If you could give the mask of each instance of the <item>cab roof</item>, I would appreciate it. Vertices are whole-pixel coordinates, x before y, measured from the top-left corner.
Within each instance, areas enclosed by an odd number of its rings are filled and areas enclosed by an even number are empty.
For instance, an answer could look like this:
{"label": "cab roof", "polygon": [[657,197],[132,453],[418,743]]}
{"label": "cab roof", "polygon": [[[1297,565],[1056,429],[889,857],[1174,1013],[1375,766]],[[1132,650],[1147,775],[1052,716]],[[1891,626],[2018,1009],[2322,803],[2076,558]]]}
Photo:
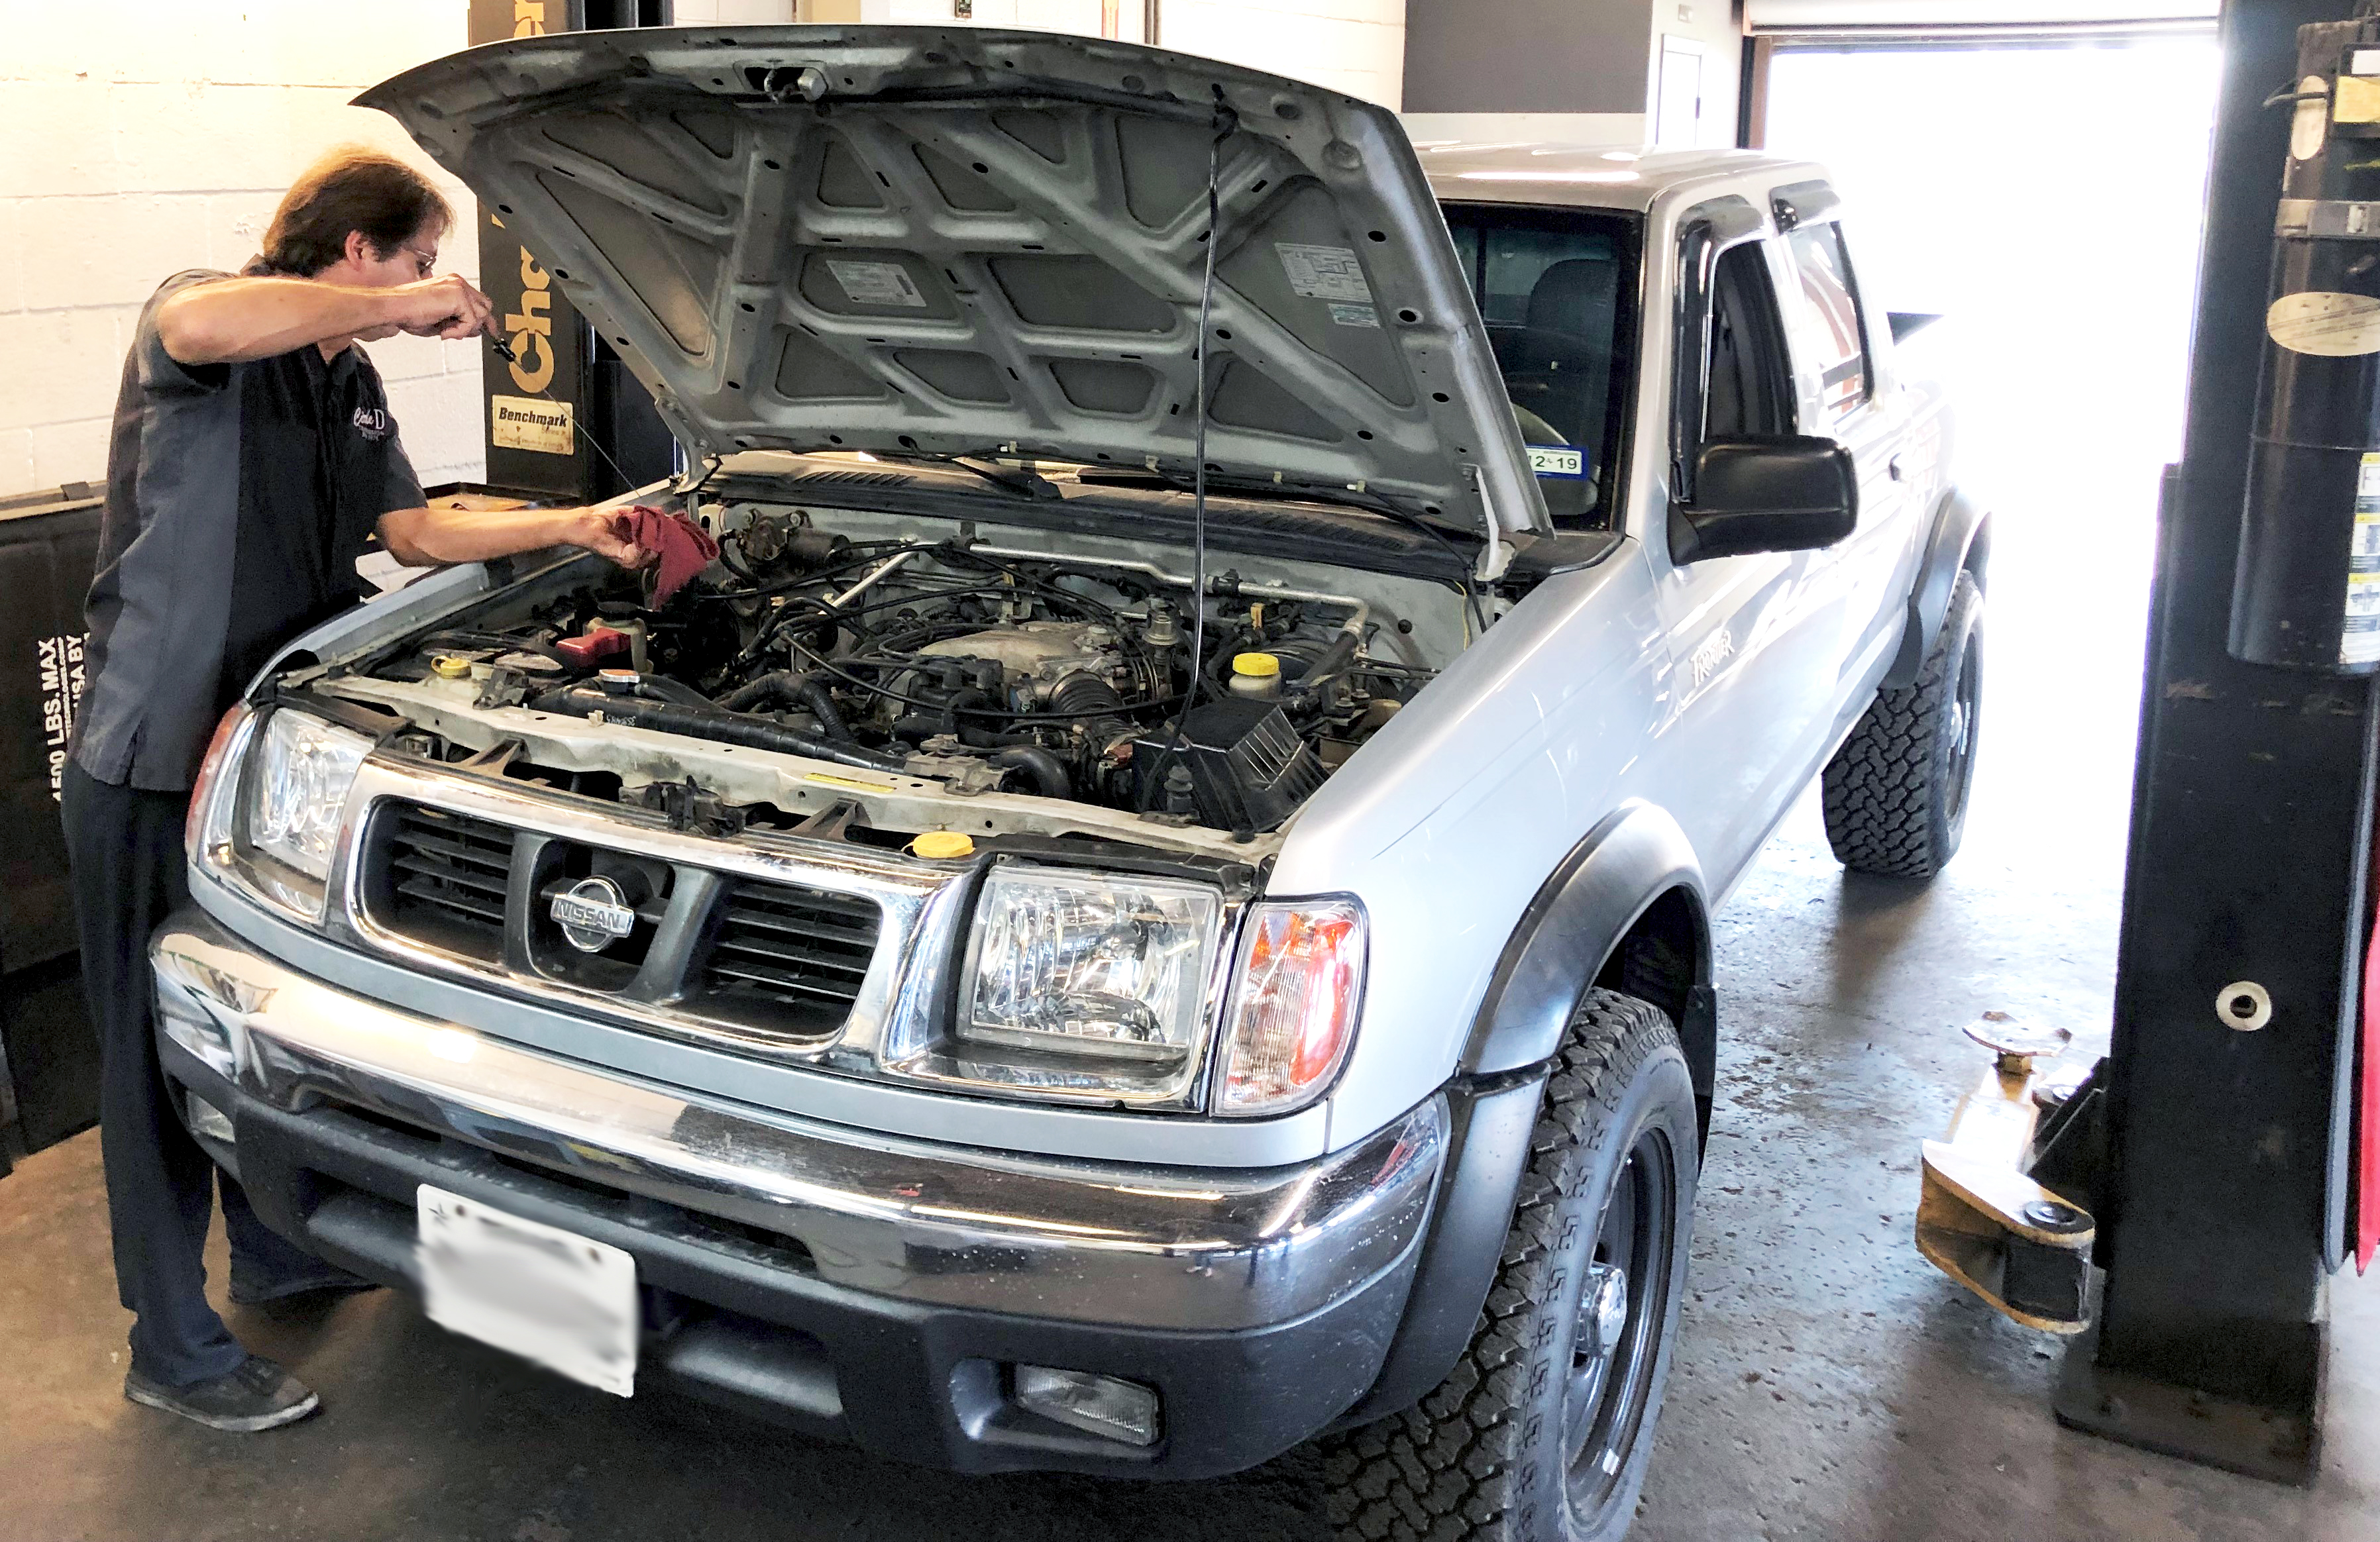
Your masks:
{"label": "cab roof", "polygon": [[1664,150],[1640,145],[1586,144],[1548,141],[1481,141],[1426,139],[1414,142],[1431,191],[1441,200],[1591,207],[1645,211],[1666,193],[1686,186],[1746,178],[1781,183],[1825,175],[1823,169],[1811,163],[1735,149]]}

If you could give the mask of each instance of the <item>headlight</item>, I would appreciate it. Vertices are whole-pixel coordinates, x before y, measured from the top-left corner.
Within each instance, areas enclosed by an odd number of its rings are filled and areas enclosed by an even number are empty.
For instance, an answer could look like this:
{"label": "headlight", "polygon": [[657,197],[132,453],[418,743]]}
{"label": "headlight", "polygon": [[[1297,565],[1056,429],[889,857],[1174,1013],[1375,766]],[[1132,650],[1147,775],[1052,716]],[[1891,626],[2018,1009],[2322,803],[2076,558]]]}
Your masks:
{"label": "headlight", "polygon": [[346,798],[362,763],[373,747],[371,740],[305,715],[284,708],[267,718],[251,773],[247,837],[257,851],[320,882],[327,878],[333,848],[342,822]]}
{"label": "headlight", "polygon": [[1243,927],[1239,959],[1218,1062],[1214,1111],[1220,1115],[1277,1114],[1302,1106],[1325,1090],[1344,1061],[1358,1020],[1366,955],[1365,913],[1352,898],[1267,902],[1254,907]]}
{"label": "headlight", "polygon": [[324,904],[324,885],[349,790],[372,741],[301,713],[281,708],[261,718],[243,706],[225,715],[193,790],[187,837],[191,865],[302,920],[319,921]]}
{"label": "headlight", "polygon": [[1200,1046],[1221,907],[1219,892],[1194,884],[1138,876],[1008,866],[994,869],[984,885],[967,955],[965,1000],[957,1030],[960,1040],[1115,1062],[1136,1062],[1145,1072],[1189,1063]]}

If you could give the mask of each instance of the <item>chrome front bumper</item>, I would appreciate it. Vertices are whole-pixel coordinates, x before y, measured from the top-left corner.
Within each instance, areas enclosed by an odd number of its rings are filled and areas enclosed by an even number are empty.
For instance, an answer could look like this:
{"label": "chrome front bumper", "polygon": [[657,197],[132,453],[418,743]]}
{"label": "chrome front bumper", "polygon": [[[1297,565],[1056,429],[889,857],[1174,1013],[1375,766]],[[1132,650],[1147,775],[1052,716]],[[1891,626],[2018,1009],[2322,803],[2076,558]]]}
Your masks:
{"label": "chrome front bumper", "polygon": [[1447,1106],[1435,1097],[1364,1142],[1305,1165],[1253,1171],[1121,1165],[931,1144],[799,1118],[644,1081],[383,1006],[285,968],[194,911],[172,920],[152,940],[161,1038],[264,1109],[350,1129],[409,1131],[416,1145],[475,1148],[520,1164],[798,1244],[817,1282],[898,1303],[1133,1330],[1232,1331],[1290,1324],[1409,1267],[1427,1223],[1447,1139]]}

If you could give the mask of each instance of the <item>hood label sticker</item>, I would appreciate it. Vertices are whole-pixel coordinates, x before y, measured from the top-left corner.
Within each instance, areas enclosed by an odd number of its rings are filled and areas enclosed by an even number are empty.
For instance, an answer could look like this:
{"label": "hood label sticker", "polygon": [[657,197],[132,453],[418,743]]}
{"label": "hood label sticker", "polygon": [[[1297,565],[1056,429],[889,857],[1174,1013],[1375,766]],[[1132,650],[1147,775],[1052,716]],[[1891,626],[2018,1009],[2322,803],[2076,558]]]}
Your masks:
{"label": "hood label sticker", "polygon": [[827,266],[850,299],[856,304],[924,308],[928,302],[905,268],[898,263],[829,259]]}
{"label": "hood label sticker", "polygon": [[1370,305],[1332,302],[1328,306],[1331,320],[1335,325],[1375,329],[1379,327],[1377,310]]}
{"label": "hood label sticker", "polygon": [[1301,297],[1368,305],[1373,298],[1354,251],[1349,247],[1286,243],[1274,244],[1293,293]]}

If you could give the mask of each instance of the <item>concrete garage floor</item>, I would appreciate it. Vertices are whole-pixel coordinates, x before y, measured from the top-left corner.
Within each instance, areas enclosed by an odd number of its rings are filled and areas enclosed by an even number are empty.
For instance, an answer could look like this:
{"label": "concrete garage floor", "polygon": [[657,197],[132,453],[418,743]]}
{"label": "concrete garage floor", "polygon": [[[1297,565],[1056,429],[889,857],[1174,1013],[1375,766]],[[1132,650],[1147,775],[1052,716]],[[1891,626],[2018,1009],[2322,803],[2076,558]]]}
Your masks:
{"label": "concrete garage floor", "polygon": [[[2310,1493],[2265,1486],[2060,1430],[2047,1413],[2059,1346],[2001,1320],[1919,1261],[1910,1241],[1918,1149],[1984,1064],[1956,1030],[1993,1006],[2044,1016],[2104,1043],[2127,806],[2153,452],[2045,463],[1996,498],[2010,516],[1996,561],[1988,723],[1967,849],[1931,887],[1846,877],[1828,855],[1814,802],[1806,799],[1718,920],[1726,1078],[1708,1161],[1677,1364],[1636,1536],[1640,1542],[1997,1542],[2003,1538],[2347,1542],[2380,1536],[2380,1281],[2338,1283],[2325,1472]],[[668,1537],[924,1539],[1321,1537],[1316,1464],[1301,1452],[1233,1480],[1186,1488],[1041,1476],[968,1481],[737,1423],[660,1396],[623,1403],[434,1329],[394,1295],[351,1299],[318,1316],[228,1315],[250,1345],[296,1366],[325,1396],[323,1417],[263,1437],[222,1437],[121,1401],[125,1316],[115,1305],[94,1136],[32,1159],[0,1187],[0,1335],[12,1362],[0,1402],[0,1542],[248,1542],[263,1537],[379,1542],[628,1542]]]}

